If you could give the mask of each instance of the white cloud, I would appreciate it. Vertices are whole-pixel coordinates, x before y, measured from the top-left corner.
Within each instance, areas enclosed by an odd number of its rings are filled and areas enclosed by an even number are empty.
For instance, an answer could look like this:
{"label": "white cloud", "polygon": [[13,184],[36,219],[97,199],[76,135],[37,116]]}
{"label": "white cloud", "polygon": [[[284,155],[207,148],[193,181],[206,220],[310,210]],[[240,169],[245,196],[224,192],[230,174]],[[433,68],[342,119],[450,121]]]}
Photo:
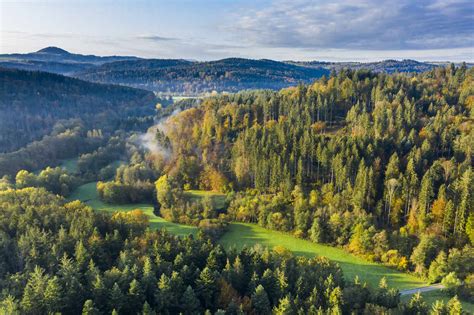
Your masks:
{"label": "white cloud", "polygon": [[341,49],[382,50],[415,49],[431,49],[469,47],[474,47],[474,6],[471,0],[432,1],[424,0],[419,1],[403,0],[396,1],[388,0],[339,0],[333,1],[283,0],[275,2],[267,8],[250,11],[239,18],[237,23],[230,27],[250,43],[270,47],[330,48]]}

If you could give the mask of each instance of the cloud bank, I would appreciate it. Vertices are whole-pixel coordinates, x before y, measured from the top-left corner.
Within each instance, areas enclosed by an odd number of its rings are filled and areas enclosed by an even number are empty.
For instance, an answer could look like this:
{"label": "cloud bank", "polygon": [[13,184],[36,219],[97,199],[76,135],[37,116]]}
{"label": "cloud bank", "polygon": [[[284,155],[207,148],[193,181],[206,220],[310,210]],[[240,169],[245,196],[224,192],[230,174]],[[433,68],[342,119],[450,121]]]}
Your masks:
{"label": "cloud bank", "polygon": [[253,10],[242,16],[233,27],[236,32],[242,32],[249,43],[271,47],[288,47],[310,49],[322,49],[391,50],[412,50],[474,47],[474,5],[472,0],[423,0],[419,1],[405,0],[339,0],[333,1],[286,0],[275,2],[263,9]]}

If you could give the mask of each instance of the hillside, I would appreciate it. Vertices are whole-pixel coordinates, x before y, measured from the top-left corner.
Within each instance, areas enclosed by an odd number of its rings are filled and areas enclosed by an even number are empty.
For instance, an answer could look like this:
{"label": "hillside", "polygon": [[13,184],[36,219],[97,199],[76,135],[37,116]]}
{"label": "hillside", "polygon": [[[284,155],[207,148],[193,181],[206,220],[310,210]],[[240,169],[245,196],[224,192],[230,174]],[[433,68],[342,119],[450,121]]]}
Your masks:
{"label": "hillside", "polygon": [[37,72],[0,68],[0,152],[6,152],[18,149],[30,142],[39,139],[53,130],[53,126],[60,120],[75,118],[81,118],[88,128],[115,129],[118,116],[125,117],[131,117],[153,114],[153,106],[156,102],[155,96],[151,92],[130,88],[92,83],[51,73]]}
{"label": "hillside", "polygon": [[0,67],[13,68],[27,70],[36,70],[50,72],[60,74],[70,74],[106,63],[111,62],[125,60],[134,60],[138,59],[137,57],[125,56],[108,56],[104,57],[92,55],[84,55],[71,53],[63,49],[56,47],[46,47],[35,52],[23,54],[0,54]]}
{"label": "hillside", "polygon": [[180,94],[199,94],[204,92],[219,91],[234,92],[247,89],[278,89],[298,84],[300,82],[310,82],[330,72],[320,68],[307,68],[270,60],[256,60],[236,58],[229,58],[220,60],[207,62],[192,62],[181,60],[143,60],[116,62],[85,70],[77,74],[79,78],[91,81],[109,83],[122,84],[152,90]]}

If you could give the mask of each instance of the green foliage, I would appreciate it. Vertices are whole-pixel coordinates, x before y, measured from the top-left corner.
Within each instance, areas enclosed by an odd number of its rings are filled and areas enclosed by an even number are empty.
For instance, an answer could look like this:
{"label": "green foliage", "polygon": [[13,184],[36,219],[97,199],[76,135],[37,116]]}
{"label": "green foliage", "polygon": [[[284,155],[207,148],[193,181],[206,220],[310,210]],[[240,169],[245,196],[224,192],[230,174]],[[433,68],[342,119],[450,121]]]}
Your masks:
{"label": "green foliage", "polygon": [[[133,313],[141,309],[149,315],[154,312],[195,314],[205,309],[216,312],[224,301],[228,301],[222,307],[236,310],[238,305],[247,312],[270,313],[273,308],[286,314],[292,309],[308,309],[310,299],[315,301],[314,307],[333,311],[352,307],[343,304],[341,287],[345,286],[340,268],[335,264],[320,258],[311,259],[296,257],[286,251],[275,251],[248,249],[228,252],[206,240],[192,237],[174,237],[162,231],[145,230],[148,221],[141,220],[139,212],[116,213],[112,216],[93,211],[87,206],[77,201],[68,203],[62,198],[36,187],[0,192],[0,230],[15,246],[8,254],[17,258],[19,262],[10,264],[5,260],[7,255],[0,255],[6,270],[1,276],[4,297],[1,303],[2,310],[27,314],[48,313],[80,313],[87,314],[110,313]],[[319,292],[329,292],[314,300],[313,289]],[[225,261],[234,261],[231,274]],[[245,277],[246,273],[256,275],[251,278]],[[293,300],[290,296],[298,296],[298,300]],[[307,285],[302,285],[303,278]],[[18,281],[24,281],[22,286]]]}
{"label": "green foliage", "polygon": [[450,272],[442,279],[441,284],[445,286],[447,291],[453,294],[456,292],[461,285],[461,282],[457,277],[455,273],[456,272]]}
{"label": "green foliage", "polygon": [[[442,249],[447,253],[451,247],[461,248],[468,244],[471,230],[469,205],[473,204],[472,139],[469,109],[463,104],[472,91],[467,87],[473,79],[474,69],[461,68],[437,68],[423,74],[376,74],[364,71],[342,71],[308,85],[301,85],[278,91],[250,91],[204,99],[200,106],[182,111],[163,122],[159,139],[171,149],[161,168],[165,175],[176,179],[180,186],[188,188],[204,187],[217,190],[225,186],[234,190],[225,219],[258,224],[266,228],[292,233],[296,236],[343,247],[370,260],[379,261],[403,270],[416,271],[420,276],[428,277],[429,267]],[[214,215],[204,207],[187,207],[175,199],[174,207],[166,203],[165,218],[173,221],[192,223]],[[209,184],[213,176],[220,185]]]}
{"label": "green foliage", "polygon": [[15,184],[16,188],[37,187],[43,187],[49,191],[63,196],[67,196],[77,187],[78,183],[78,179],[72,175],[66,170],[60,167],[53,168],[49,167],[43,170],[37,175],[36,175],[25,170],[20,170],[17,174],[15,178]]}
{"label": "green foliage", "polygon": [[308,82],[325,75],[330,74],[328,70],[319,67],[315,68],[299,66],[282,62],[267,60],[254,60],[238,58],[228,58],[220,60],[205,62],[193,62],[180,59],[146,60],[137,60],[109,63],[81,72],[80,77],[90,81],[120,84],[136,84],[155,91],[167,91],[178,94],[193,95],[216,91],[227,91],[234,92],[249,89],[278,89],[302,82]]}

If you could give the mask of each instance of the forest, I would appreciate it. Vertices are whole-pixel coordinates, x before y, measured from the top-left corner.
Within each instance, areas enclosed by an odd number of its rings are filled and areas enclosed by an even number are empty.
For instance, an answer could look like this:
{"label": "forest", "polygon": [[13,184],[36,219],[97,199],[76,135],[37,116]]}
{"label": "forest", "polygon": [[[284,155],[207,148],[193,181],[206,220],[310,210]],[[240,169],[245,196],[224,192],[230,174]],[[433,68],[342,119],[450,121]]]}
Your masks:
{"label": "forest", "polygon": [[237,58],[230,58],[215,61],[203,62],[191,62],[183,60],[144,60],[120,61],[106,64],[76,73],[75,76],[85,80],[116,84],[122,84],[154,91],[162,91],[170,93],[189,95],[198,95],[206,92],[219,91],[235,92],[247,89],[279,89],[302,82],[309,82],[329,73],[327,69],[302,67],[272,60],[256,60]]}
{"label": "forest", "polygon": [[154,105],[160,101],[150,92],[131,88],[100,84],[96,84],[49,73],[0,68],[0,153],[10,152],[20,149],[30,142],[41,139],[52,132],[54,125],[62,120],[75,119],[80,118],[87,128],[94,128],[101,129],[106,132],[129,128],[126,124],[133,125],[139,123],[136,118],[154,114]]}
{"label": "forest", "polygon": [[[173,103],[152,98],[145,92],[129,89],[124,97],[130,96],[136,103],[116,98],[127,109],[114,111],[116,120],[108,119],[104,126],[92,121],[96,114],[49,125],[49,130],[19,150],[0,155],[0,259],[0,310],[10,314],[138,314],[463,314],[463,303],[474,300],[474,178],[473,169],[474,69],[464,65],[437,67],[422,73],[389,74],[343,68],[313,82],[277,90],[247,91]],[[306,258],[283,247],[225,248],[219,243],[233,222],[252,224],[310,242],[332,246],[368,261],[442,285],[449,299],[428,304],[419,293],[402,302],[399,289],[389,287],[384,277],[376,287],[357,278],[348,280],[338,263],[323,257]],[[121,205],[152,205],[154,214],[167,221],[197,227],[198,233],[182,237],[149,227],[151,218],[141,210],[109,212],[94,211],[87,203],[68,198],[79,185],[95,182],[99,200],[120,210]],[[73,172],[57,165],[73,157],[78,165]],[[79,107],[73,104],[65,112],[76,113]]]}

